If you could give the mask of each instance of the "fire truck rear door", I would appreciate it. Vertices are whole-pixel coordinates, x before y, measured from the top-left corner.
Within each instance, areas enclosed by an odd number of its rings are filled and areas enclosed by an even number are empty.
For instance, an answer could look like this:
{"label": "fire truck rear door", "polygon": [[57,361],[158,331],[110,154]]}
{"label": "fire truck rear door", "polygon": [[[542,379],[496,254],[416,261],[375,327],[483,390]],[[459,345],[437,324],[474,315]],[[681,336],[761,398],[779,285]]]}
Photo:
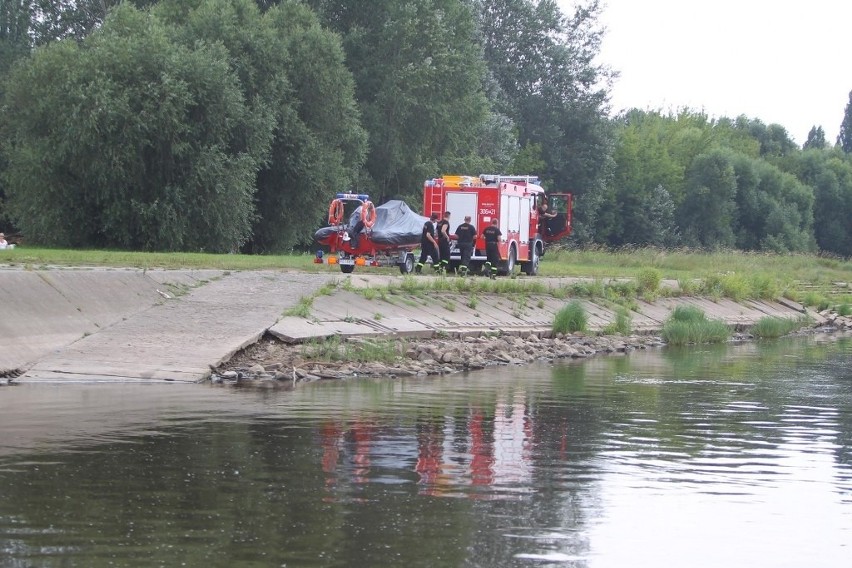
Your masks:
{"label": "fire truck rear door", "polygon": [[[474,225],[477,221],[477,209],[478,205],[477,200],[477,194],[474,192],[463,192],[447,191],[446,196],[446,210],[452,213],[450,230],[451,234],[463,222],[465,216],[470,216]],[[478,231],[481,232],[481,228],[477,227]]]}
{"label": "fire truck rear door", "polygon": [[546,242],[553,242],[570,234],[572,229],[572,195],[567,193],[550,193],[548,196],[548,207],[549,211],[556,213],[556,217],[547,220],[547,232],[543,237]]}

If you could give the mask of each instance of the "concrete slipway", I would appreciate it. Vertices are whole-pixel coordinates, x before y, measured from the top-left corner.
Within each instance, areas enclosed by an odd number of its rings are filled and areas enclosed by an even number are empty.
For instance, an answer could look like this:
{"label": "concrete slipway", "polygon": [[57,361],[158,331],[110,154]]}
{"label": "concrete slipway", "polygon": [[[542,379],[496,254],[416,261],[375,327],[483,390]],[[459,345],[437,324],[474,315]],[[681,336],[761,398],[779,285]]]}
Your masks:
{"label": "concrete slipway", "polygon": [[[438,333],[452,336],[473,335],[489,332],[548,334],[555,313],[567,301],[540,294],[518,299],[505,295],[479,296],[473,309],[468,297],[444,292],[427,297],[386,295],[369,300],[351,288],[385,286],[389,280],[401,278],[381,275],[258,271],[91,269],[56,268],[35,270],[0,268],[0,377],[15,377],[18,382],[53,381],[199,381],[209,376],[210,368],[228,360],[235,353],[268,332],[290,343],[335,335],[430,337]],[[799,317],[804,309],[796,303],[755,301],[740,303],[684,297],[639,304],[639,311],[632,316],[635,331],[657,331],[675,305],[687,303],[701,307],[709,317],[721,319],[733,326],[749,326],[764,316]],[[331,295],[316,295],[308,319],[282,315],[303,297],[314,296],[324,285],[348,279],[351,286],[338,286]],[[601,328],[615,319],[610,308],[584,300],[592,330]],[[550,285],[564,284],[561,279],[535,279]]]}

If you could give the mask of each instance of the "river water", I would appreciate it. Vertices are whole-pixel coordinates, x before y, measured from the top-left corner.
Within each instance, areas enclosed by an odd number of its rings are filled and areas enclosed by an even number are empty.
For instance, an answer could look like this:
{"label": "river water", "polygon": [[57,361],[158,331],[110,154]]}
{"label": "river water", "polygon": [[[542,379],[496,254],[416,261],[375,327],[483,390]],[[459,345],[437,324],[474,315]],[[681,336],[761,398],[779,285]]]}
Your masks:
{"label": "river water", "polygon": [[202,385],[26,385],[0,389],[0,566],[96,567],[107,566],[374,566],[779,567],[847,567],[852,565],[852,338],[818,337],[727,346],[659,350],[552,366],[507,367],[434,379],[376,380],[314,383],[290,392],[257,392]]}

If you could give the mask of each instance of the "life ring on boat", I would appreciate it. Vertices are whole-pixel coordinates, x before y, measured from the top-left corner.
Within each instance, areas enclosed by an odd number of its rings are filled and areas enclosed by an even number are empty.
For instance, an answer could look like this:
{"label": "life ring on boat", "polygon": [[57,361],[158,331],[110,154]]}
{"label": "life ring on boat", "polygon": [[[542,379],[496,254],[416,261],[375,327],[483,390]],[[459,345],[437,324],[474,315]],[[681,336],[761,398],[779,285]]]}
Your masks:
{"label": "life ring on boat", "polygon": [[375,205],[370,201],[365,201],[362,207],[362,218],[365,227],[369,229],[373,227],[375,223],[377,218],[377,214]]}
{"label": "life ring on boat", "polygon": [[344,213],[344,202],[340,199],[334,199],[331,203],[329,208],[329,212],[328,221],[330,225],[339,225],[343,221]]}

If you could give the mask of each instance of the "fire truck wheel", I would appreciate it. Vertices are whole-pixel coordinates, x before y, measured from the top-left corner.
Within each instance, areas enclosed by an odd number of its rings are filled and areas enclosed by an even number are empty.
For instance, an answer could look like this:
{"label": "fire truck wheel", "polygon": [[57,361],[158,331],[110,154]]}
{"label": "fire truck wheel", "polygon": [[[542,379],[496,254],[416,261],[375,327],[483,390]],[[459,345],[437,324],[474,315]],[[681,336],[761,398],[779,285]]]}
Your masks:
{"label": "fire truck wheel", "polygon": [[352,273],[354,270],[355,266],[353,265],[339,265],[342,273]]}
{"label": "fire truck wheel", "polygon": [[508,258],[506,262],[505,261],[504,275],[511,275],[514,271],[516,263],[517,254],[514,246],[511,245]]}
{"label": "fire truck wheel", "polygon": [[537,248],[533,247],[531,254],[532,259],[523,265],[523,269],[526,274],[530,276],[534,276],[537,275],[539,267],[540,259]]}

